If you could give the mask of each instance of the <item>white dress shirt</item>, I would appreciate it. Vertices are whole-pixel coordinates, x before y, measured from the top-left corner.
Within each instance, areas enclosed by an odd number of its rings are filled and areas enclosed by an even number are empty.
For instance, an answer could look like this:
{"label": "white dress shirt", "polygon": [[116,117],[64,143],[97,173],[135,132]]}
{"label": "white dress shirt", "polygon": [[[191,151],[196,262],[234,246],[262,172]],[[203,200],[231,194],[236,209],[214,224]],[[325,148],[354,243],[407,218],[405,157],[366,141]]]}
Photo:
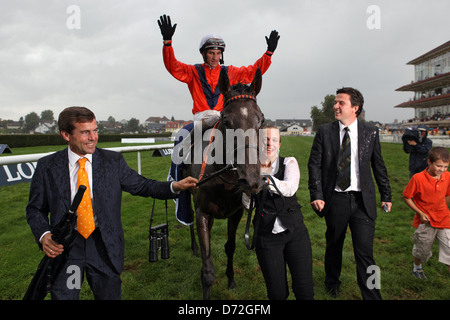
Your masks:
{"label": "white dress shirt", "polygon": [[[78,190],[77,185],[79,165],[78,160],[82,158],[86,158],[87,160],[85,163],[85,169],[87,173],[89,181],[89,187],[92,206],[94,208],[93,186],[92,173],[92,154],[87,154],[82,157],[78,155],[71,151],[70,147],[68,148],[69,168],[70,183],[71,193],[71,200],[72,202]],[[94,210],[94,222],[97,227],[97,219]]]}
{"label": "white dress shirt", "polygon": [[[68,147],[68,156],[69,164],[68,162],[69,170],[71,197],[71,204],[77,192],[77,188],[78,170],[79,168],[78,159],[83,158],[71,151],[70,147]],[[92,185],[93,187],[92,176],[92,154],[87,154],[84,156],[88,159],[85,164],[85,168],[88,175],[90,192],[92,202],[92,206],[94,202]],[[44,235],[52,231],[46,231],[40,237],[39,241],[41,241]],[[96,220],[95,211],[94,213],[94,220],[96,224]]]}
{"label": "white dress shirt", "polygon": [[[78,161],[79,159],[83,158],[71,151],[70,147],[68,148],[69,170],[70,181],[71,193],[71,201],[73,201],[77,191],[77,183],[79,166]],[[93,204],[94,199],[93,198],[93,192],[92,169],[92,154],[87,154],[83,157],[88,158],[85,164],[85,168],[88,176],[89,182],[89,186],[91,199]]]}
{"label": "white dress shirt", "polygon": [[[345,190],[341,190],[337,185],[334,190],[339,192],[346,191],[361,191],[359,177],[359,170],[358,147],[358,120],[356,120],[348,126],[349,130],[349,134],[351,143],[351,174],[350,178],[351,183],[349,187]],[[339,121],[340,135],[340,145],[342,144],[342,140],[344,136],[345,132],[345,126]]]}

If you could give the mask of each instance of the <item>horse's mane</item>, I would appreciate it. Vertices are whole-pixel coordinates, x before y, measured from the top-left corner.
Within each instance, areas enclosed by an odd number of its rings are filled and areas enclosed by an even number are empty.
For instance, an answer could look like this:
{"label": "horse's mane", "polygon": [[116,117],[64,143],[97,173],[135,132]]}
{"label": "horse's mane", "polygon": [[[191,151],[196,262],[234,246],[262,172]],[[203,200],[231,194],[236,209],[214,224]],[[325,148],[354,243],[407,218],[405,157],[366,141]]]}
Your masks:
{"label": "horse's mane", "polygon": [[250,86],[241,82],[240,82],[235,85],[232,86],[230,92],[230,97],[246,93],[249,93],[250,89]]}

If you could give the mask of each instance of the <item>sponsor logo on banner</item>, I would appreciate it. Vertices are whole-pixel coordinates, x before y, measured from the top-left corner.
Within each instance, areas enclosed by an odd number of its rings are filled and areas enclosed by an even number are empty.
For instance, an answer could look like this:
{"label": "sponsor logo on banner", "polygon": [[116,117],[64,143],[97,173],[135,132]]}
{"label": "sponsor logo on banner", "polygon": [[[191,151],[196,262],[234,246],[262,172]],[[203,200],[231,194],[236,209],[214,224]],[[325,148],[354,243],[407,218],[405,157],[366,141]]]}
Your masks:
{"label": "sponsor logo on banner", "polygon": [[10,185],[18,183],[27,182],[31,182],[37,163],[38,162],[29,162],[25,163],[22,163],[6,165],[2,165],[0,168],[0,186]]}

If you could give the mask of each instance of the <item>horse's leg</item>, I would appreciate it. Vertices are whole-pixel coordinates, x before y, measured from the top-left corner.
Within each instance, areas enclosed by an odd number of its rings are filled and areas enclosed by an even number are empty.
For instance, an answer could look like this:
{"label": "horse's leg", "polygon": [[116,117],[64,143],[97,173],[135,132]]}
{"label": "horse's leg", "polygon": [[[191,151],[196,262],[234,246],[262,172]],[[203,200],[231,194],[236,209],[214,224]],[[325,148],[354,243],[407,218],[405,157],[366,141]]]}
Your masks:
{"label": "horse's leg", "polygon": [[227,257],[227,265],[226,274],[228,278],[228,288],[233,290],[236,286],[234,279],[234,273],[233,260],[235,249],[236,236],[237,228],[241,219],[243,214],[243,210],[240,211],[233,215],[228,219],[227,225],[228,237],[227,241],[225,245],[225,250]]}
{"label": "horse's leg", "polygon": [[[194,227],[194,223],[193,222],[190,226],[191,244],[191,250],[193,251],[193,255],[196,257],[198,257],[198,246],[196,240]],[[194,213],[192,207],[192,203],[193,202],[189,201],[189,208],[192,215],[193,217],[194,215]]]}
{"label": "horse's leg", "polygon": [[198,247],[195,236],[194,224],[192,224],[190,225],[191,243],[191,248],[195,257],[198,257]]}
{"label": "horse's leg", "polygon": [[197,209],[196,215],[197,229],[202,260],[201,277],[203,293],[203,298],[207,301],[210,297],[210,291],[215,278],[215,271],[214,266],[212,261],[210,243],[210,232],[213,224],[214,218],[204,213]]}

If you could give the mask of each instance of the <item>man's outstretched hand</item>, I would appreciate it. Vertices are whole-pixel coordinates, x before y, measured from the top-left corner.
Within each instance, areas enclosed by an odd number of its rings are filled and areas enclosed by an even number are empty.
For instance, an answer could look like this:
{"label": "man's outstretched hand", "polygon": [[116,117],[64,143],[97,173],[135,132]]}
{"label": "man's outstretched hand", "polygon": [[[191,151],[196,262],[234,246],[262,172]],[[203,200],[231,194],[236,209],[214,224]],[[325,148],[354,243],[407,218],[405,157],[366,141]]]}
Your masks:
{"label": "man's outstretched hand", "polygon": [[278,41],[280,37],[277,31],[275,30],[273,30],[270,35],[269,38],[266,35],[266,41],[268,46],[267,51],[271,52],[273,53],[277,47]]}
{"label": "man's outstretched hand", "polygon": [[173,182],[173,184],[172,186],[174,191],[183,191],[187,190],[191,188],[195,188],[197,183],[198,183],[198,179],[194,178],[189,176],[179,181]]}
{"label": "man's outstretched hand", "polygon": [[172,37],[175,31],[177,24],[172,25],[171,21],[170,16],[163,15],[162,17],[161,15],[159,21],[158,19],[158,24],[160,28],[162,36],[163,36],[163,40],[172,40]]}

